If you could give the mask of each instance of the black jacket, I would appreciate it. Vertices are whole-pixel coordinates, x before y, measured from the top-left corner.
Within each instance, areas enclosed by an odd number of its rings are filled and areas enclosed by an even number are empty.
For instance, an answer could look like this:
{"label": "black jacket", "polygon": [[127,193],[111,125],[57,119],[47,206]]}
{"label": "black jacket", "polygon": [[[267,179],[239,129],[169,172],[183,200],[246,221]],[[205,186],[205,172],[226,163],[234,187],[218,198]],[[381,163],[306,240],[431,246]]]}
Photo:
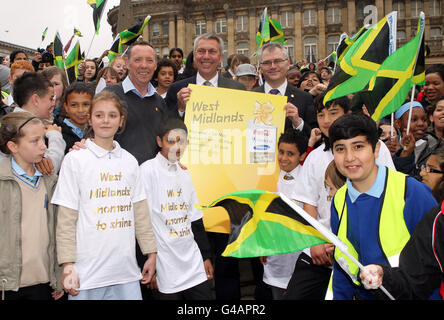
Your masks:
{"label": "black jacket", "polygon": [[413,234],[401,253],[399,267],[395,268],[391,268],[385,265],[382,265],[384,271],[383,282],[383,286],[397,299],[420,299],[424,300],[428,299],[435,290],[439,288],[444,277],[443,269],[444,265],[444,217],[441,206],[437,206],[429,211],[418,224]]}

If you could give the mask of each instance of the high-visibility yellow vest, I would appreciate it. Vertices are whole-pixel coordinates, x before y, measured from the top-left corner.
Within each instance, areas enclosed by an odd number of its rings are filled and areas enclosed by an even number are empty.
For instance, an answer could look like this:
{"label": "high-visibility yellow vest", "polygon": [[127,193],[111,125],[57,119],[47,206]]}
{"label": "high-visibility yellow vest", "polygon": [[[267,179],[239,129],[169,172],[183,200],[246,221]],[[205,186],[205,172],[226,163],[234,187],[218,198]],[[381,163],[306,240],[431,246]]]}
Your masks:
{"label": "high-visibility yellow vest", "polygon": [[[410,237],[410,233],[406,225],[404,218],[405,194],[408,175],[386,168],[386,177],[384,189],[382,196],[381,207],[379,208],[378,239],[382,250],[391,266],[395,267],[399,265],[399,257],[402,250]],[[334,205],[339,218],[338,238],[347,245],[348,251],[355,259],[359,261],[359,256],[352,244],[347,238],[347,210],[346,201],[347,185],[345,185],[336,192],[334,199]],[[335,249],[334,255],[335,260],[350,277],[356,285],[360,285],[359,276],[359,267],[338,249]],[[332,277],[328,288],[331,290]]]}

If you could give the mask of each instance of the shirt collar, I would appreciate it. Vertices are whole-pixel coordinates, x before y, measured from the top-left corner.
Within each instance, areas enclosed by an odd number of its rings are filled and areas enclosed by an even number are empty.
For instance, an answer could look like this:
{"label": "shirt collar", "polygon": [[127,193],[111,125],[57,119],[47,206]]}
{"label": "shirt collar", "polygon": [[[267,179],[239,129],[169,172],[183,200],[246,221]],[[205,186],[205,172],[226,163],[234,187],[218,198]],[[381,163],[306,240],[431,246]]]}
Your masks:
{"label": "shirt collar", "polygon": [[[280,93],[281,96],[285,95],[286,89],[288,83],[286,79],[283,84],[275,89],[278,89]],[[269,93],[271,89],[273,89],[266,81],[264,84],[264,91],[265,93]]]}
{"label": "shirt collar", "polygon": [[149,97],[155,94],[156,92],[155,88],[154,87],[151,83],[150,81],[148,84],[147,92],[143,97],[142,95],[137,89],[134,85],[129,76],[128,76],[123,80],[122,84],[123,90],[125,94],[130,91],[134,92],[136,94],[141,98]]}
{"label": "shirt collar", "polygon": [[178,161],[172,162],[167,159],[159,152],[158,153],[156,156],[157,159],[162,167],[168,171],[172,172],[176,172],[178,169]]}
{"label": "shirt collar", "polygon": [[286,175],[290,175],[294,178],[296,178],[301,167],[300,165],[296,166],[292,171],[288,172],[287,172],[283,170],[280,170],[280,176],[283,177]]}
{"label": "shirt collar", "polygon": [[20,166],[14,159],[15,158],[11,157],[11,164],[12,168],[18,175],[23,176],[30,179],[34,179],[32,178],[43,176],[43,174],[34,166],[35,172],[33,177],[30,177]]}
{"label": "shirt collar", "polygon": [[106,157],[104,156],[109,156],[110,160],[112,158],[120,158],[122,154],[122,150],[118,142],[114,141],[113,140],[114,149],[111,151],[106,150],[94,143],[91,139],[87,139],[85,143],[86,146],[96,157],[101,158]]}
{"label": "shirt collar", "polygon": [[[386,175],[386,168],[382,166],[377,165],[378,169],[378,171],[376,179],[374,183],[370,189],[366,192],[364,193],[366,194],[376,198],[379,198],[382,194],[384,190],[385,181]],[[346,182],[347,184],[347,188],[350,199],[353,204],[357,199],[362,193],[361,193],[353,187],[352,183],[348,178]]]}
{"label": "shirt collar", "polygon": [[78,137],[82,139],[84,134],[84,131],[73,124],[72,124],[68,118],[65,118],[63,122],[72,129],[73,133],[77,135]]}
{"label": "shirt collar", "polygon": [[[202,77],[198,72],[196,76],[196,84],[199,85],[204,85],[202,84],[206,81],[208,81]],[[218,87],[218,73],[216,73],[216,74],[212,79],[208,80],[213,86],[214,87]]]}

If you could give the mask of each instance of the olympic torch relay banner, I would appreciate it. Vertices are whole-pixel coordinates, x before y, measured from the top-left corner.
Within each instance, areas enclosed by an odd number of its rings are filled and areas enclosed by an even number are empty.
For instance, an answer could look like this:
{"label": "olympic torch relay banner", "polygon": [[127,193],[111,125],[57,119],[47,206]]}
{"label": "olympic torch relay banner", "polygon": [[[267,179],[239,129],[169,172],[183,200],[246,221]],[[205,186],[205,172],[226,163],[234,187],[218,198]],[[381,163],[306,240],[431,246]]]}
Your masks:
{"label": "olympic torch relay banner", "polygon": [[[202,86],[190,84],[192,92],[186,107],[185,122],[188,129],[188,136],[189,144],[181,160],[190,172],[196,190],[199,203],[211,203],[214,199],[223,195],[241,190],[256,189],[266,190],[272,192],[276,191],[276,186],[279,173],[279,167],[277,161],[277,142],[284,129],[285,117],[284,106],[287,102],[287,97],[248,91]],[[224,209],[216,207],[204,211],[204,224],[207,231],[226,233],[230,233],[230,223],[228,214]]]}

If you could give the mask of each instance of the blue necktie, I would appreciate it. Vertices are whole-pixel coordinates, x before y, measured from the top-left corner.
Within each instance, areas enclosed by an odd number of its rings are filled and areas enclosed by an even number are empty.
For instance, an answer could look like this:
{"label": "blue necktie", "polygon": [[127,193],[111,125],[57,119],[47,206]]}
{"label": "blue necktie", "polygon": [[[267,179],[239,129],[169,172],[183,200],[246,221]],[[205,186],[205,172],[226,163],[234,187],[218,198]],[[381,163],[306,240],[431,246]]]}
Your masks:
{"label": "blue necktie", "polygon": [[273,94],[276,95],[280,94],[280,91],[277,89],[271,89],[269,92],[269,94]]}

